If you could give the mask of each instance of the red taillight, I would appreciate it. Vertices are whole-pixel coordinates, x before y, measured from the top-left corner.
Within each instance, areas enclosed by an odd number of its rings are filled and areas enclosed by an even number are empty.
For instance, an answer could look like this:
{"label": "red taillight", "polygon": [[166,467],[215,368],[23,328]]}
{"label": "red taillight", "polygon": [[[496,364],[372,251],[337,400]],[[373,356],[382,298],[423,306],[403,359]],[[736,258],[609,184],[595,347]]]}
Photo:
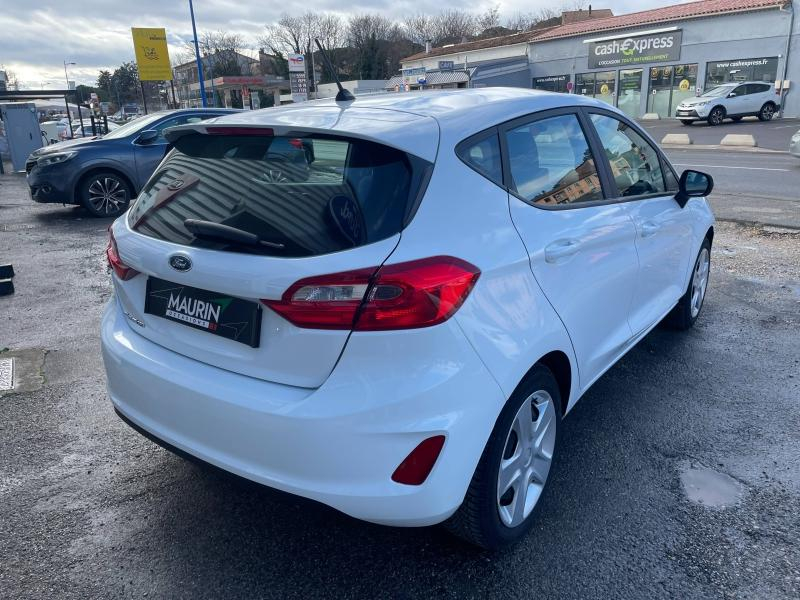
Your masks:
{"label": "red taillight", "polygon": [[109,228],[109,241],[106,250],[106,254],[109,266],[111,267],[119,278],[123,280],[128,280],[139,274],[139,272],[132,268],[124,264],[124,263],[119,256],[116,242],[112,231]]}
{"label": "red taillight", "polygon": [[206,129],[207,134],[212,135],[248,136],[273,136],[275,131],[271,128],[248,127],[226,126],[208,126]]}
{"label": "red taillight", "polygon": [[301,139],[297,138],[292,138],[294,139],[289,139],[289,144],[298,149],[303,149],[303,143]]}
{"label": "red taillight", "polygon": [[353,329],[357,331],[373,331],[429,327],[443,322],[455,313],[467,297],[480,274],[478,269],[465,261],[453,257],[439,256],[377,268],[376,267],[303,279],[292,285],[279,300],[261,301],[298,327],[324,329]]}
{"label": "red taillight", "polygon": [[301,279],[287,289],[280,300],[265,300],[261,301],[298,327],[321,329],[351,329],[357,312],[362,303],[371,278],[378,267],[373,267],[353,271]]}
{"label": "red taillight", "polygon": [[402,462],[396,469],[392,475],[391,479],[398,483],[409,485],[421,485],[426,480],[439,456],[445,441],[445,436],[441,435],[437,435],[426,439],[419,444]]}

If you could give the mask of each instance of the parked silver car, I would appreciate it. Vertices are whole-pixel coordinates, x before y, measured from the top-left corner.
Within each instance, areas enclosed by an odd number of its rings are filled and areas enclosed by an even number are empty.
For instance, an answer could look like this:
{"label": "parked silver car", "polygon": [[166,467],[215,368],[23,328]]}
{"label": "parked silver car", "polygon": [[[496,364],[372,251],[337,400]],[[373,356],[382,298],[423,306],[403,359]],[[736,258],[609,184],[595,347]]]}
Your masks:
{"label": "parked silver car", "polygon": [[682,101],[676,108],[675,116],[685,125],[690,125],[694,122],[705,120],[711,125],[720,125],[726,117],[738,122],[745,116],[756,116],[762,121],[770,121],[779,108],[780,104],[780,97],[775,91],[773,84],[764,82],[731,82],[714,87],[700,96]]}
{"label": "parked silver car", "polygon": [[790,141],[789,148],[789,152],[794,156],[800,158],[800,130],[798,130],[792,137]]}

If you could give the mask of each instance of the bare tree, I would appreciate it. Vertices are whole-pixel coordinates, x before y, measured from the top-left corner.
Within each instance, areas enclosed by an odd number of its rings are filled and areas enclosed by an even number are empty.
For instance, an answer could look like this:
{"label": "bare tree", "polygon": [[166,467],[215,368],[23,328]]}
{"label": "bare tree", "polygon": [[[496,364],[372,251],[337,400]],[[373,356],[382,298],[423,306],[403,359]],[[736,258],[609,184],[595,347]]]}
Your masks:
{"label": "bare tree", "polygon": [[486,10],[486,11],[475,18],[475,22],[476,28],[479,33],[500,27],[499,9],[500,10],[499,5],[494,5]]}
{"label": "bare tree", "polygon": [[441,12],[435,17],[436,31],[435,45],[439,45],[449,43],[460,43],[462,40],[471,38],[477,33],[476,20],[474,15],[465,11],[453,9]]}
{"label": "bare tree", "polygon": [[423,45],[429,41],[433,43],[438,42],[437,38],[438,30],[435,18],[422,13],[418,13],[404,19],[401,26],[406,38],[416,44]]}

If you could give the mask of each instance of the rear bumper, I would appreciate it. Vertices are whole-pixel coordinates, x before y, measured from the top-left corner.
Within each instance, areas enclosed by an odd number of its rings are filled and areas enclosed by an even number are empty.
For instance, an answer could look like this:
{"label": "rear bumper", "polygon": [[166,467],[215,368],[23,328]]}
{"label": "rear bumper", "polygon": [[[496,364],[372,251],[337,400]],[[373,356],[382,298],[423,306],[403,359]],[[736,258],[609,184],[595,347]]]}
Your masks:
{"label": "rear bumper", "polygon": [[[342,357],[327,381],[318,389],[297,388],[259,380],[209,366],[166,349],[142,337],[129,325],[116,300],[110,301],[102,322],[102,346],[110,396],[116,410],[126,419],[168,445],[221,468],[270,487],[316,500],[357,518],[377,523],[405,526],[431,525],[449,517],[459,506],[505,398],[453,320],[436,327],[405,332],[353,334]],[[426,482],[418,487],[399,484],[390,479],[396,467],[420,441],[437,434],[446,435],[445,447]]]}

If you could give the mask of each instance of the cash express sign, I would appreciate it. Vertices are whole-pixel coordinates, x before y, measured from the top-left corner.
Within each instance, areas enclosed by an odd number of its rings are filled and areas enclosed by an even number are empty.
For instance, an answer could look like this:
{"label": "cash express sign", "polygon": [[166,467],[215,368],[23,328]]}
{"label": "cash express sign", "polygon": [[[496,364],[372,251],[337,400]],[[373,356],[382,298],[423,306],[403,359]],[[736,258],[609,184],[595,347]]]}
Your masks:
{"label": "cash express sign", "polygon": [[611,66],[624,66],[644,63],[679,60],[682,35],[682,30],[668,32],[595,41],[589,43],[588,64],[589,68],[599,68]]}

